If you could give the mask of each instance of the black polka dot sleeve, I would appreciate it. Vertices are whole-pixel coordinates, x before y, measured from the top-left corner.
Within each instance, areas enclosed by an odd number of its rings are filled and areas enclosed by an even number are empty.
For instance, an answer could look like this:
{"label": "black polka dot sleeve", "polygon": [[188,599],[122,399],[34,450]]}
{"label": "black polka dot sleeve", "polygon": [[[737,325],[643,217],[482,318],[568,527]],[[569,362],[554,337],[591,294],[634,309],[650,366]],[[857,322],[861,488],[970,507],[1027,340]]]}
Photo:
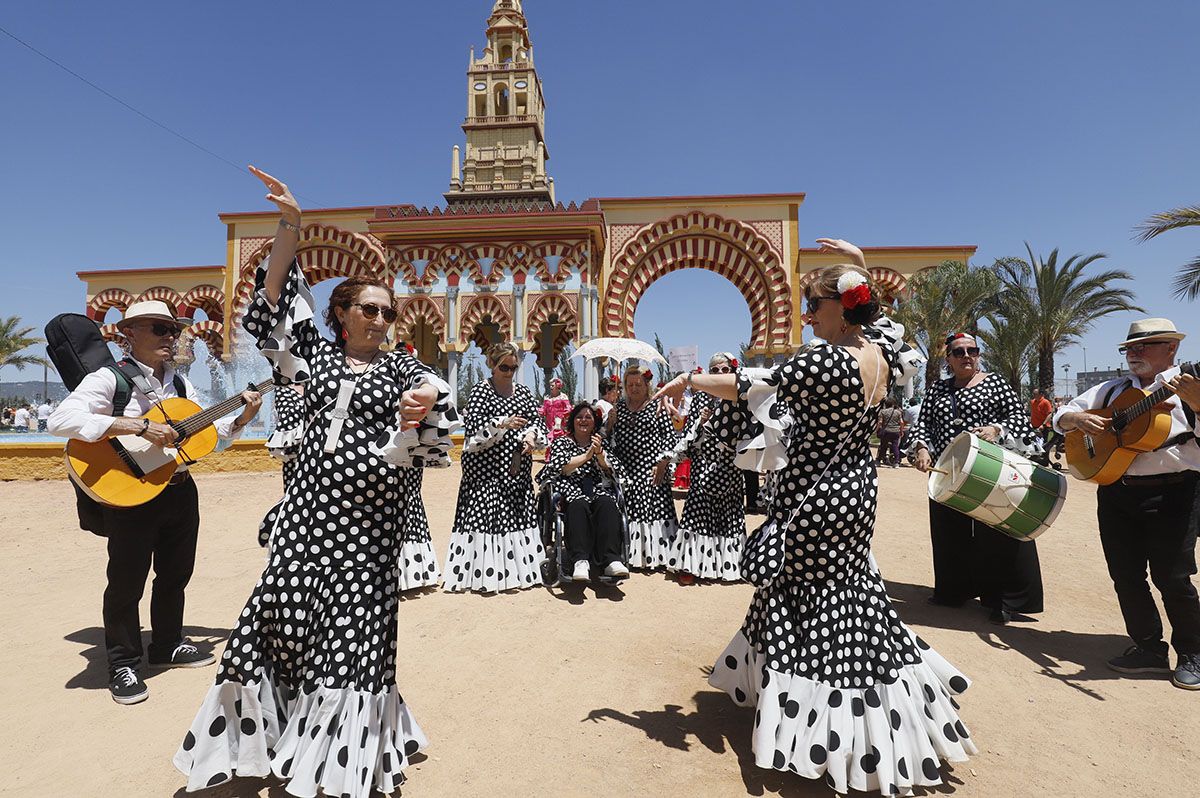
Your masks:
{"label": "black polka dot sleeve", "polygon": [[432,384],[437,392],[434,404],[415,429],[404,429],[398,406],[393,424],[386,428],[369,447],[371,452],[390,464],[404,468],[448,467],[451,463],[449,453],[452,446],[451,434],[463,426],[451,399],[449,385],[434,373],[432,369],[404,351],[397,351],[390,354],[385,364],[402,393]]}
{"label": "black polka dot sleeve", "polygon": [[536,476],[537,483],[543,486],[553,482],[567,503],[579,498],[589,501],[601,495],[616,499],[611,483],[612,479],[621,479],[620,463],[607,445],[603,443],[606,460],[613,472],[611,478],[602,472],[593,458],[569,474],[562,473],[564,468],[570,460],[584,453],[587,447],[580,446],[571,436],[560,436],[551,444],[547,462]]}
{"label": "black polka dot sleeve", "polygon": [[923,445],[935,462],[958,434],[981,426],[995,426],[1001,430],[996,443],[1004,448],[1028,456],[1041,452],[1041,442],[1029,423],[1027,409],[1004,379],[994,373],[989,373],[975,386],[955,389],[952,378],[941,380],[930,387],[923,400],[916,424],[909,431],[905,446],[912,454]]}
{"label": "black polka dot sleeve", "polygon": [[256,341],[258,347],[277,373],[276,378],[280,385],[308,381],[311,371],[309,364],[318,347],[331,345],[323,339],[315,324],[314,301],[307,281],[297,261],[293,261],[278,302],[274,305],[267,299],[264,287],[267,269],[265,261],[256,272],[254,296],[244,316],[244,328]]}
{"label": "black polka dot sleeve", "polygon": [[[515,385],[513,397],[499,397],[486,380],[474,386],[463,414],[465,452],[478,452],[491,448],[504,439],[508,433],[521,437],[532,432],[535,448],[545,448],[547,438],[545,425],[531,392],[524,385]],[[509,430],[505,424],[510,416],[519,416],[527,420],[526,426],[516,430]]]}

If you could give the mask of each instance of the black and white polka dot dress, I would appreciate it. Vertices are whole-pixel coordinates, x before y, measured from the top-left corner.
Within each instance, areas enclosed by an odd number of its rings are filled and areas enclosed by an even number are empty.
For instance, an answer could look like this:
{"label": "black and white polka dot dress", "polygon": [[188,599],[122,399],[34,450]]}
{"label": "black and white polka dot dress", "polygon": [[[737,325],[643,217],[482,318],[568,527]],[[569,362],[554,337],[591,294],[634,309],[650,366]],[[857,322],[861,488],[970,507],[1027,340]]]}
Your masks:
{"label": "black and white polka dot dress", "polygon": [[[292,796],[345,795],[366,798],[373,788],[388,794],[400,787],[409,758],[427,743],[396,685],[398,569],[406,485],[397,466],[448,465],[449,433],[457,424],[457,414],[449,402],[449,387],[406,352],[393,352],[377,359],[364,375],[351,372],[341,349],[321,337],[313,321],[312,299],[296,264],[277,308],[270,307],[261,290],[265,269],[259,269],[257,296],[246,313],[245,327],[285,379],[305,382],[305,416],[310,419],[296,462],[297,468],[271,536],[268,563],[236,623],[219,664],[217,676],[173,761],[188,778],[188,791],[218,784],[237,776],[282,778]],[[400,431],[397,421],[401,393],[426,383],[438,387],[438,401],[418,430]],[[335,451],[326,452],[326,435],[341,380],[358,380]]]}
{"label": "black and white polka dot dress", "polygon": [[[877,476],[869,442],[878,407],[861,416],[866,393],[856,360],[843,348],[822,344],[801,351],[758,386],[739,373],[741,397],[758,402],[750,408],[758,421],[772,426],[786,408],[795,418],[770,515],[786,532],[783,569],[769,586],[757,590],[742,628],[717,661],[709,683],[727,691],[739,705],[756,707],[752,744],[756,765],[824,779],[835,791],[877,790],[886,795],[909,793],[913,787],[940,784],[940,760],[960,762],[976,751],[951,696],[967,689],[968,681],[899,620],[869,555],[876,514]],[[849,442],[824,477],[817,479],[846,435]],[[763,401],[763,389],[773,397]]]}
{"label": "black and white polka dot dress", "polygon": [[[291,385],[277,385],[273,395],[274,428],[265,445],[272,457],[281,461],[284,493],[293,481],[296,469],[295,461],[302,441],[305,427],[304,404],[302,394]],[[283,498],[268,511],[259,527],[258,540],[261,546],[267,546],[271,532],[274,527]]]}
{"label": "black and white polka dot dress", "polygon": [[612,472],[611,477],[602,472],[594,457],[568,474],[563,474],[563,469],[569,461],[585,453],[591,447],[579,445],[571,434],[555,438],[548,452],[545,464],[535,477],[538,484],[544,486],[552,481],[557,492],[561,494],[563,503],[567,504],[580,499],[590,504],[601,496],[617,502],[617,493],[613,480],[623,480],[624,470],[619,460],[611,451],[611,447],[606,441],[602,441],[606,461]]}
{"label": "black and white polka dot dress", "polygon": [[432,545],[431,532],[422,495],[424,468],[402,468],[401,473],[406,501],[403,512],[400,559],[399,588],[401,592],[438,585],[441,578],[437,557]]}
{"label": "black and white polka dot dress", "polygon": [[[720,442],[712,432],[719,424],[718,417],[731,403],[721,401],[706,393],[698,392],[692,399],[683,436],[673,449],[672,456],[676,462],[685,457],[691,457],[691,480],[678,531],[668,556],[667,570],[687,572],[700,578],[734,582],[741,579],[739,563],[746,532],[744,506],[744,476],[734,463],[735,451]],[[704,412],[709,411],[709,420],[701,422]]]}
{"label": "black and white polka dot dress", "polygon": [[965,388],[955,389],[953,378],[942,379],[930,386],[922,402],[917,421],[909,430],[904,441],[906,450],[914,452],[918,446],[924,445],[935,462],[952,440],[964,431],[979,426],[995,425],[1002,431],[995,444],[1026,456],[1041,453],[1042,441],[1029,423],[1028,409],[1010,385],[997,373],[987,373],[978,384]]}
{"label": "black and white polka dot dress", "polygon": [[654,467],[675,445],[678,435],[669,416],[657,403],[648,402],[636,412],[632,411],[625,399],[620,399],[612,412],[616,415],[610,438],[611,449],[623,466],[625,477],[622,485],[625,491],[626,511],[629,530],[629,567],[644,569],[658,569],[666,566],[678,526],[671,490],[672,479],[669,472],[661,485],[652,485],[651,474]]}
{"label": "black and white polka dot dress", "polygon": [[[541,585],[540,565],[546,557],[536,519],[531,456],[518,454],[527,435],[533,433],[536,447],[545,447],[546,437],[533,393],[525,386],[515,382],[510,397],[497,394],[490,379],[475,384],[463,413],[465,435],[460,488],[443,583],[444,589],[457,592],[473,591],[488,593]],[[505,420],[514,415],[528,420],[528,426],[514,431],[504,427]]]}

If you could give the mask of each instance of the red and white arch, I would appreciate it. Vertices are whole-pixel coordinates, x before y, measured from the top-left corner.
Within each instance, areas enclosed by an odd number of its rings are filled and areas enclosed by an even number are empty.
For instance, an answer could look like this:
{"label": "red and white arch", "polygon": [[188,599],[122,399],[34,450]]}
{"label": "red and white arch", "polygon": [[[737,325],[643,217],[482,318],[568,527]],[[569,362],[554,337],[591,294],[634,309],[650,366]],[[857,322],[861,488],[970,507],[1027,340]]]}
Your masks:
{"label": "red and white arch", "polygon": [[187,318],[193,318],[196,310],[201,310],[207,315],[208,319],[223,322],[224,316],[225,295],[221,289],[212,285],[200,285],[192,288],[183,295],[176,309],[179,316]]}
{"label": "red and white arch", "polygon": [[534,341],[534,351],[540,353],[541,347],[541,329],[544,324],[551,321],[551,317],[556,317],[556,321],[566,325],[553,342],[553,354],[556,358],[570,342],[578,337],[577,295],[547,292],[537,295],[531,302],[527,316],[526,337]]}
{"label": "red and white arch", "polygon": [[614,259],[603,299],[603,328],[607,336],[632,337],[636,308],[649,285],[666,274],[685,268],[702,268],[724,276],[738,288],[750,306],[752,325],[751,348],[783,351],[788,348],[792,329],[790,284],[779,254],[770,243],[749,225],[713,214],[694,212],[646,226],[629,239]]}
{"label": "red and white arch", "polygon": [[487,349],[489,342],[478,328],[479,324],[491,322],[498,325],[502,342],[511,340],[513,323],[511,310],[500,297],[490,294],[470,296],[463,309],[459,331],[459,338],[463,341],[473,341],[482,349]]}
{"label": "red and white arch", "polygon": [[135,297],[128,291],[118,288],[111,288],[98,293],[88,302],[86,315],[95,321],[102,322],[108,310],[115,307],[122,311],[135,301]]}

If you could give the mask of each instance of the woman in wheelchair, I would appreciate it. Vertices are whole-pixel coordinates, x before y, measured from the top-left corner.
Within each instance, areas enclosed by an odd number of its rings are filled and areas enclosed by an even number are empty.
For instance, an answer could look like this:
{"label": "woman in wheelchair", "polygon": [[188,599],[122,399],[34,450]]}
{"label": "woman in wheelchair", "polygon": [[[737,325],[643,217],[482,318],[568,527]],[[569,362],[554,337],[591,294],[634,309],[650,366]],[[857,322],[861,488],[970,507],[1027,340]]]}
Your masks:
{"label": "woman in wheelchair", "polygon": [[566,517],[565,546],[568,555],[565,562],[572,565],[571,581],[586,581],[590,579],[592,566],[602,567],[605,578],[624,578],[630,574],[622,558],[624,532],[622,515],[618,506],[616,483],[620,467],[599,434],[601,414],[586,401],[574,405],[566,421],[567,434],[555,440],[550,450],[547,463],[536,477],[543,488],[553,481],[554,490],[561,495]]}

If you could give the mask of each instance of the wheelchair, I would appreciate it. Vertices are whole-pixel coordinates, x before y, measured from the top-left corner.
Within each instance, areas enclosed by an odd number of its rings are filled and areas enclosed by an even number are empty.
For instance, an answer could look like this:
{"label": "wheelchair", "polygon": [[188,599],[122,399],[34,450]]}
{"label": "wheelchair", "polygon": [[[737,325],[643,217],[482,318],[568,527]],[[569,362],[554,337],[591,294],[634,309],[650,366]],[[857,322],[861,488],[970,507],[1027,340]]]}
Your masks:
{"label": "wheelchair", "polygon": [[[541,566],[541,576],[546,587],[585,584],[572,579],[573,563],[566,563],[567,549],[565,540],[566,524],[566,507],[561,493],[556,490],[553,480],[539,488],[536,504],[537,519],[543,545],[547,555]],[[622,538],[622,563],[628,564],[630,551],[629,530],[624,495],[619,481],[614,480],[612,484],[617,500],[617,506],[621,516]],[[592,575],[589,581],[596,581],[606,585],[617,585],[629,576],[608,576],[601,573]]]}

